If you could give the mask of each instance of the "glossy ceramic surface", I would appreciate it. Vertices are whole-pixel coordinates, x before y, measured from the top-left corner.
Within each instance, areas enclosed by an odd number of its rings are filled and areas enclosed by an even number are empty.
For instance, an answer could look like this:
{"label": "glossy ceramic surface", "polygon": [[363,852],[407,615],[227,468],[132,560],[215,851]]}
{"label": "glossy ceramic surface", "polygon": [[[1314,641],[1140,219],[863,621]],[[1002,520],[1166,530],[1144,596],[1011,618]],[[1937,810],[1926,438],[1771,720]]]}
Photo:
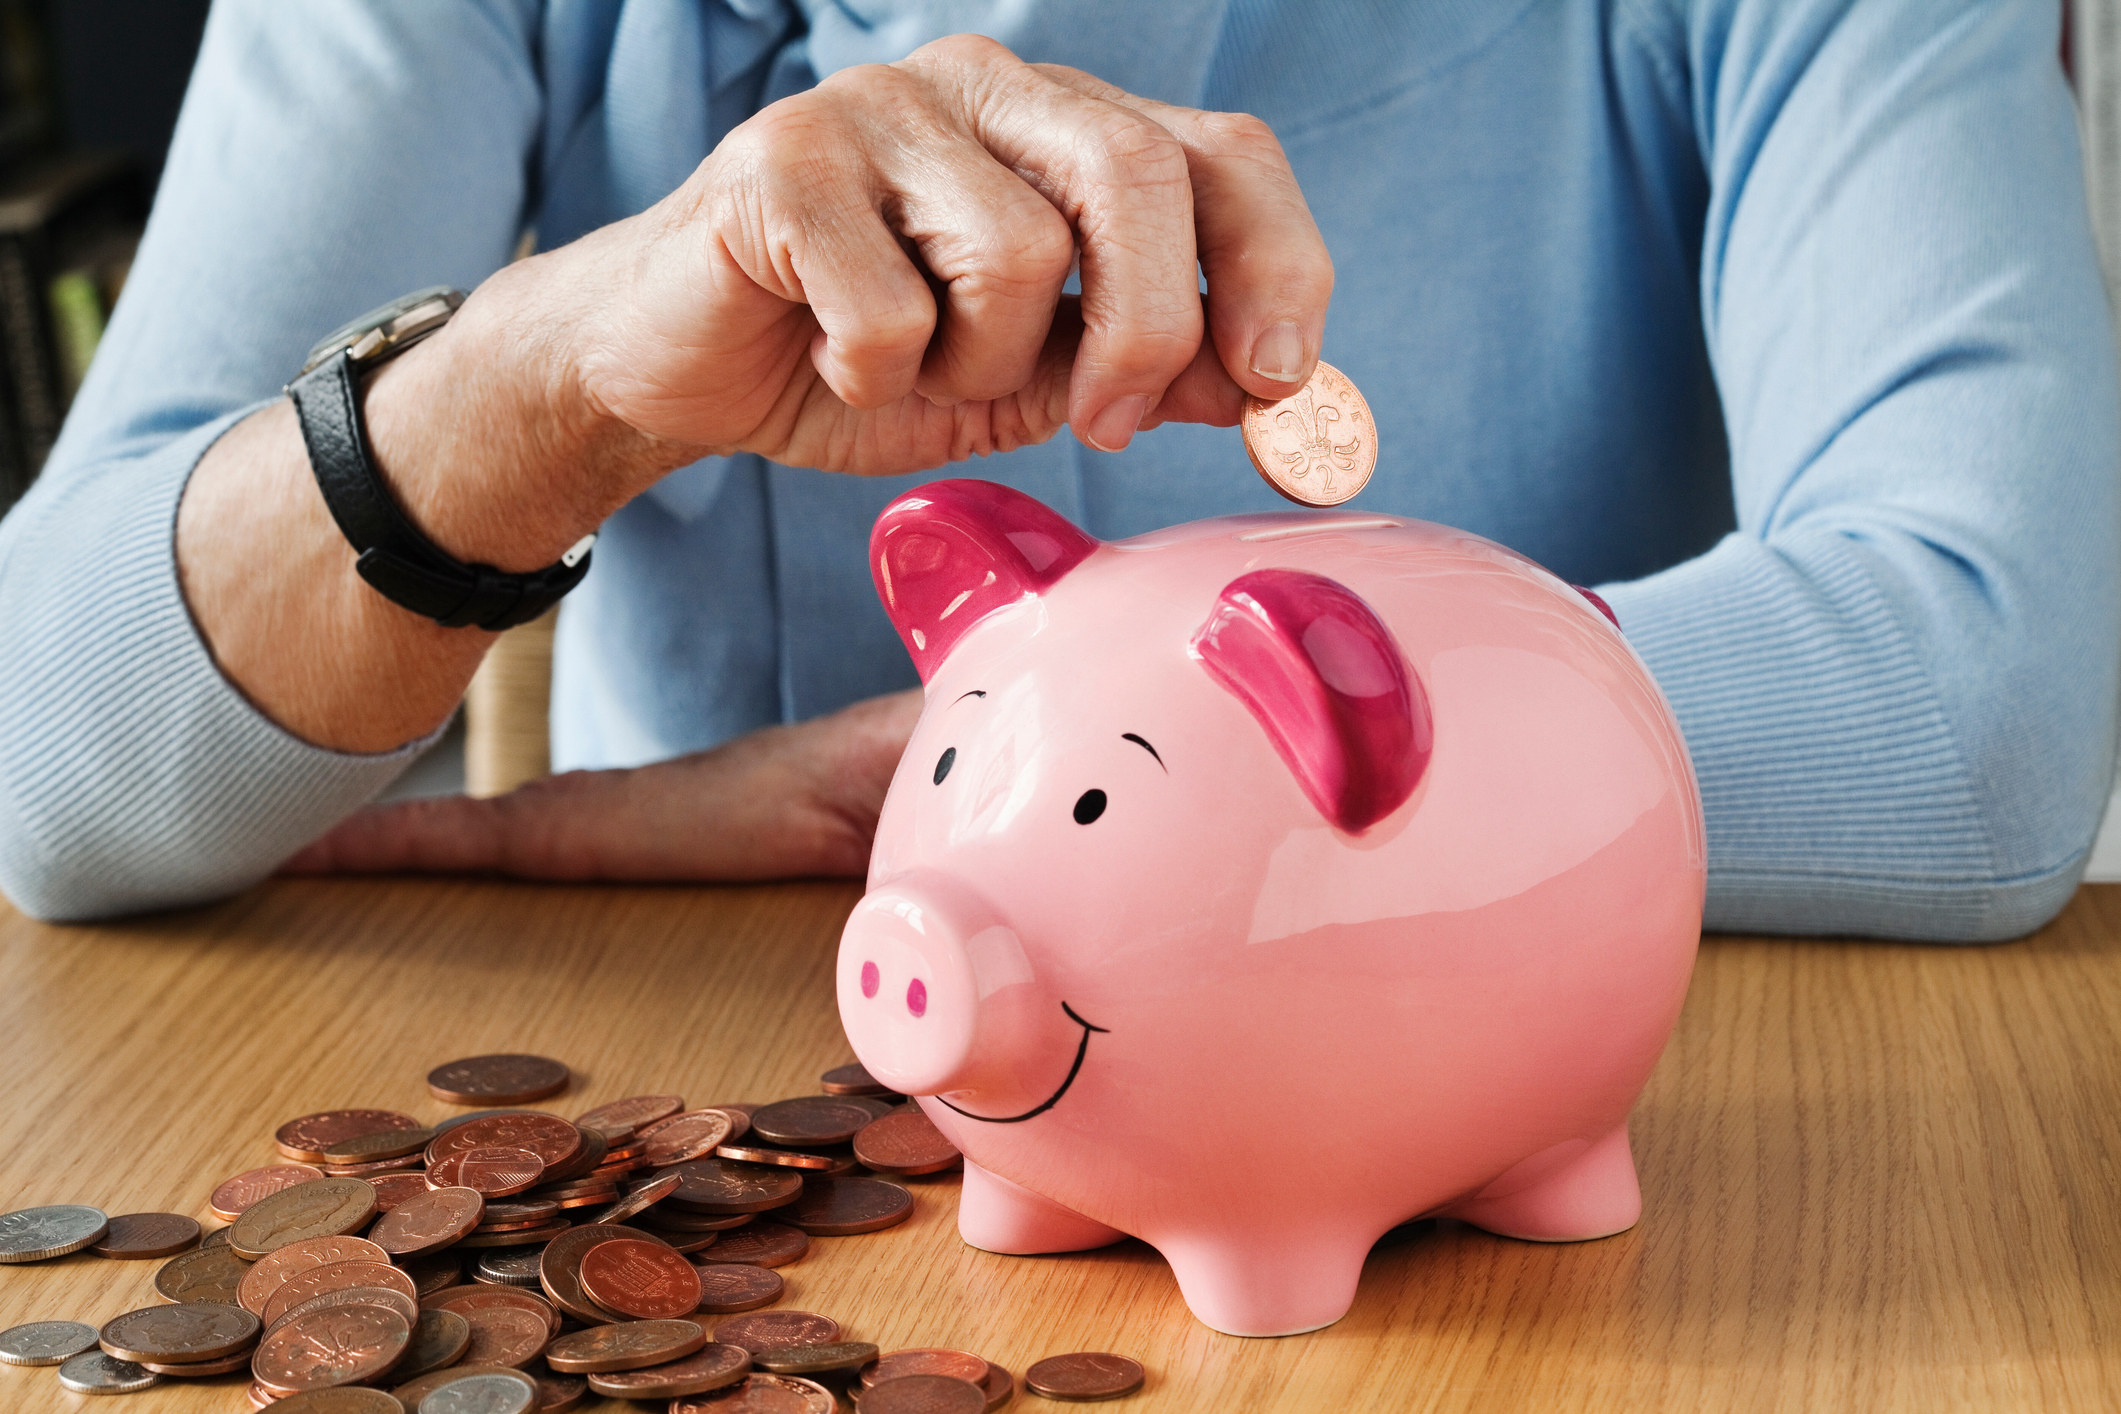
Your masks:
{"label": "glossy ceramic surface", "polygon": [[1625,1118],[1674,1024],[1696,950],[1705,881],[1701,811],[1681,735],[1648,673],[1594,602],[1522,557],[1478,537],[1419,521],[1338,512],[1226,518],[1100,545],[1033,500],[987,483],[955,480],[920,489],[887,508],[871,545],[881,592],[925,679],[928,703],[883,809],[866,896],[846,926],[838,968],[838,1004],[857,1055],[881,1079],[913,1095],[968,1156],[960,1228],[972,1244],[1004,1253],[1076,1250],[1135,1234],[1166,1255],[1195,1314],[1221,1331],[1262,1336],[1314,1329],[1344,1314],[1373,1240],[1407,1218],[1438,1212],[1514,1237],[1571,1241],[1625,1230],[1641,1210]]}

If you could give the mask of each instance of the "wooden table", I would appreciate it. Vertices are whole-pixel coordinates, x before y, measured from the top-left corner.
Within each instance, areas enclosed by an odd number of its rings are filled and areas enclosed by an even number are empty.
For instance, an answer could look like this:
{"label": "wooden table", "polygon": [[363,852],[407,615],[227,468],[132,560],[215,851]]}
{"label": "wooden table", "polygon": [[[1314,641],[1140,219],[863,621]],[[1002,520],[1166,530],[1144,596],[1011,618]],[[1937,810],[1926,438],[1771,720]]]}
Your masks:
{"label": "wooden table", "polygon": [[[786,1305],[834,1314],[854,1339],[975,1349],[1019,1372],[1043,1355],[1086,1348],[1132,1353],[1153,1372],[1129,1408],[1162,1410],[1523,1409],[2114,1409],[2121,1391],[2121,888],[2086,888],[2053,927],[2015,945],[1967,949],[1717,938],[1706,942],[1678,1033],[1637,1111],[1633,1135],[1648,1205],[1637,1229],[1601,1243],[1539,1247],[1445,1226],[1373,1254],[1353,1312],[1327,1331],[1275,1341],[1226,1338],[1192,1321],[1157,1254],[1138,1243],[1080,1256],[1015,1260],[967,1249],[954,1236],[955,1180],[918,1181],[915,1219],[882,1235],[822,1240],[787,1275]],[[745,889],[550,888],[470,882],[280,882],[213,909],[101,928],[42,928],[0,908],[0,1208],[63,1201],[198,1213],[218,1178],[270,1160],[273,1125],[307,1110],[362,1104],[443,1117],[420,1081],[429,1066],[461,1054],[520,1049],[562,1057],[580,1069],[562,1112],[645,1089],[680,1091],[696,1103],[797,1095],[848,1054],[832,1006],[830,959],[853,888],[824,885]],[[0,1270],[0,1325],[61,1316],[95,1322],[151,1301],[154,1264],[81,1256]],[[241,1382],[152,1389],[117,1407],[140,1411],[243,1410]],[[48,1370],[0,1368],[0,1409],[78,1408]],[[1016,1410],[1062,1408],[1019,1393]]]}

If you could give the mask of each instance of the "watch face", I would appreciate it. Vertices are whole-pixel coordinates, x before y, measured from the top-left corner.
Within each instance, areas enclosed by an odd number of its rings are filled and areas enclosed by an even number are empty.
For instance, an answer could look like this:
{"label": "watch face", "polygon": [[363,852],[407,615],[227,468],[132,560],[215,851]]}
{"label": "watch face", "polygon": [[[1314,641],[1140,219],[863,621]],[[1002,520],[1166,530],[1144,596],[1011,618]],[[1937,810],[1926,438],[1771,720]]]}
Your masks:
{"label": "watch face", "polygon": [[333,331],[311,348],[300,371],[305,374],[344,348],[362,344],[370,345],[357,351],[356,360],[372,366],[403,350],[443,325],[461,304],[465,294],[449,286],[434,286],[409,293],[366,313]]}

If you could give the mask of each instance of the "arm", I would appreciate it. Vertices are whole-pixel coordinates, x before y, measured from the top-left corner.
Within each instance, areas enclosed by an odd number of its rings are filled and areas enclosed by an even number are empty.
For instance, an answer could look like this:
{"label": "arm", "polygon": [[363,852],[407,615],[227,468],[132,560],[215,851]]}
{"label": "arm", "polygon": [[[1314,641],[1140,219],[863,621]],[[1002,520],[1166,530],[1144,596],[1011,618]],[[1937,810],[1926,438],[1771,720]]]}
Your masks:
{"label": "arm", "polygon": [[[762,112],[730,135],[679,189],[649,210],[487,279],[448,327],[376,376],[366,398],[378,467],[412,520],[456,556],[519,570],[541,565],[662,474],[707,452],[754,451],[782,462],[860,473],[899,472],[1049,437],[1064,423],[1113,450],[1159,418],[1233,421],[1245,390],[1278,397],[1309,374],[1330,287],[1330,264],[1278,148],[1262,127],[1179,110],[1143,111],[1027,67],[986,40],[932,44],[899,65],[852,70]],[[187,446],[163,474],[191,480],[176,516],[175,570],[196,639],[257,719],[246,744],[210,740],[219,768],[248,766],[268,738],[326,773],[371,753],[332,793],[295,778],[244,779],[249,801],[271,804],[241,821],[213,783],[140,751],[82,790],[92,766],[60,748],[69,723],[118,719],[118,692],[161,693],[162,664],[54,670],[6,734],[24,759],[13,789],[18,843],[0,859],[0,882],[36,912],[72,914],[203,897],[257,876],[379,784],[400,746],[443,722],[488,644],[485,636],[437,628],[373,595],[317,499],[292,415],[272,404]],[[328,161],[372,142],[360,93],[301,85],[298,59],[245,57],[253,99],[291,104],[278,129],[251,113],[198,140],[215,175],[261,131],[293,130],[290,146],[334,176],[315,212],[270,190],[213,251],[309,257],[334,218],[384,204],[400,184],[458,196],[419,154],[456,133],[405,122],[406,147],[368,202]],[[394,34],[312,60],[357,90],[363,55],[459,54],[460,46]],[[140,815],[121,796],[176,824],[176,848],[114,885],[104,861],[141,844]],[[64,600],[42,598],[23,619],[32,654],[55,656]],[[271,50],[279,20],[221,37],[222,51]],[[164,558],[144,568],[177,638]],[[97,544],[104,527],[52,513],[73,544]],[[67,481],[126,482],[123,463],[67,471]],[[203,243],[218,206],[166,223]],[[420,250],[427,235],[417,219],[393,235],[392,249]],[[196,300],[157,279],[159,295],[199,320]],[[1079,259],[1083,296],[1061,297]],[[492,122],[471,93],[467,126]],[[0,607],[14,568],[0,561]]]}
{"label": "arm", "polygon": [[2121,515],[2114,351],[2085,212],[2071,104],[2058,66],[2054,5],[1736,2],[1697,5],[1688,22],[1689,100],[1712,182],[1701,278],[1704,317],[1729,431],[1739,530],[1702,558],[1605,593],[1680,716],[1701,782],[1709,833],[1711,928],[1966,940],[2016,937],[2050,918],[2072,894],[2105,804],[2112,769],[2121,606]]}

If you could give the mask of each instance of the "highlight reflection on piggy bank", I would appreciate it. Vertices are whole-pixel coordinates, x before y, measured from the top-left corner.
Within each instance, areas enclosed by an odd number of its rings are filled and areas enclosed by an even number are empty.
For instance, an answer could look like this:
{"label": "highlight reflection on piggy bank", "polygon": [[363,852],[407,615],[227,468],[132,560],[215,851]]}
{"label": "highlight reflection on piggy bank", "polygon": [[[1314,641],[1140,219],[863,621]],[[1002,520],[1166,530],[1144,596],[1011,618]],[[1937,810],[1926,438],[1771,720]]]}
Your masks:
{"label": "highlight reflection on piggy bank", "polygon": [[838,1006],[857,1055],[877,1078],[912,1096],[967,1155],[959,1227],[969,1244],[1003,1254],[1086,1250],[1134,1234],[1165,1255],[1194,1314],[1222,1332],[1263,1336],[1316,1329],[1346,1313],[1368,1248],[1390,1227],[1429,1213],[1530,1240],[1585,1240],[1630,1228],[1642,1207],[1625,1122],[1680,1010],[1697,945],[1705,880],[1701,809],[1681,735],[1651,678],[1596,600],[1478,536],[1399,517],[1306,513],[1224,518],[1103,545],[1033,499],[990,483],[956,479],[902,496],[879,517],[870,546],[878,589],[926,684],[926,707],[882,811],[866,895],[845,928],[837,969]]}

